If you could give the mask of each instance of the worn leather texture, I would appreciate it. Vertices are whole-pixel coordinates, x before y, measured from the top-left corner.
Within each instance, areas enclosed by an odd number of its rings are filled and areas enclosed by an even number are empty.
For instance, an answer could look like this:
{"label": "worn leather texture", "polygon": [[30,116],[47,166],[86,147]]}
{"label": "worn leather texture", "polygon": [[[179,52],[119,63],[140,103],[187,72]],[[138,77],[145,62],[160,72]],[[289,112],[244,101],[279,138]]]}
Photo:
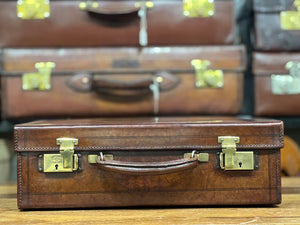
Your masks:
{"label": "worn leather texture", "polygon": [[[283,127],[282,122],[274,120],[246,120],[224,117],[168,117],[142,118],[111,118],[72,120],[39,121],[15,126],[15,149],[18,153],[18,208],[23,209],[52,208],[126,207],[131,206],[164,206],[187,205],[230,205],[275,204],[280,203],[281,199],[280,168],[280,149],[283,145]],[[80,170],[72,173],[44,173],[38,171],[38,157],[46,153],[58,153],[59,147],[54,143],[57,137],[71,137],[78,138],[78,144],[75,148],[75,154],[80,154]],[[257,168],[252,171],[224,171],[218,167],[218,160],[222,145],[217,142],[218,136],[226,136],[235,135],[240,137],[240,142],[237,146],[237,151],[255,151]],[[100,155],[100,151],[104,154],[113,154],[113,161],[108,160],[104,165],[89,164],[87,158],[89,154]],[[209,153],[209,162],[198,162],[191,158],[183,159],[184,153],[191,153],[195,150],[199,153]],[[181,166],[170,171],[165,171],[172,166]],[[117,170],[115,164],[123,167],[121,172]],[[113,169],[102,166],[114,165]],[[132,171],[123,171],[130,166]],[[152,169],[148,174],[145,169]]]}
{"label": "worn leather texture", "polygon": [[[188,114],[236,114],[241,110],[243,95],[243,72],[245,68],[245,49],[241,46],[206,47],[192,46],[186,47],[149,47],[140,49],[127,47],[117,48],[59,49],[4,49],[3,54],[2,90],[3,110],[3,118],[13,119],[34,117],[36,118],[57,117],[109,116],[132,115],[154,115],[154,98],[149,86],[158,76],[164,79],[159,85],[160,96],[158,101],[159,107],[158,114],[164,115],[169,114],[175,115]],[[36,62],[55,62],[57,67],[52,71],[51,90],[47,91],[22,91],[22,74],[26,72],[35,72],[34,66]],[[206,59],[211,61],[210,69],[221,69],[224,73],[224,86],[220,88],[195,88],[195,71],[190,62],[194,59]]]}
{"label": "worn leather texture", "polygon": [[300,50],[300,44],[299,40],[300,36],[300,31],[294,30],[285,30],[281,29],[280,20],[280,11],[297,11],[293,5],[294,0],[266,0],[262,1],[258,0],[255,0],[253,4],[254,10],[254,16],[255,24],[254,29],[255,37],[254,46],[256,50],[265,51],[295,51]]}
{"label": "worn leather texture", "polygon": [[[80,10],[78,6],[81,1],[51,1],[50,17],[44,20],[23,20],[17,17],[16,8],[16,1],[0,1],[0,47],[63,47],[86,46],[139,46],[139,41],[140,19],[134,5],[136,1],[99,1],[99,9],[88,12]],[[215,0],[215,15],[209,18],[188,18],[183,15],[183,8],[181,0],[169,1],[154,0],[154,7],[147,12],[147,23],[148,39],[149,45],[222,45],[233,44],[235,37],[235,29],[234,6],[233,0]]]}
{"label": "worn leather texture", "polygon": [[300,116],[300,103],[299,105],[300,94],[289,94],[277,95],[272,93],[271,75],[288,75],[289,71],[285,68],[286,62],[293,61],[300,62],[300,54],[298,53],[280,52],[282,53],[274,53],[254,52],[253,55],[253,65],[255,97],[255,101],[254,114],[258,116]]}

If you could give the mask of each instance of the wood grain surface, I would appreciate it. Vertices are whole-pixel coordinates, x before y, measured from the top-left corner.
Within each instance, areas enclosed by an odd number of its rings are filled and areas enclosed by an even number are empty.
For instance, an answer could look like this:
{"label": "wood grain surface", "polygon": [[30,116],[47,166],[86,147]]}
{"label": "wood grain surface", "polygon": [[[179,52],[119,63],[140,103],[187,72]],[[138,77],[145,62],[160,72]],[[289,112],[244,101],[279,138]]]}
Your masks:
{"label": "wood grain surface", "polygon": [[77,210],[19,211],[16,205],[16,185],[5,185],[0,186],[0,224],[10,225],[11,224],[103,224],[196,224],[300,224],[300,178],[283,178],[282,181],[282,204],[276,206],[250,207],[206,207],[172,208],[154,208],[114,209]]}

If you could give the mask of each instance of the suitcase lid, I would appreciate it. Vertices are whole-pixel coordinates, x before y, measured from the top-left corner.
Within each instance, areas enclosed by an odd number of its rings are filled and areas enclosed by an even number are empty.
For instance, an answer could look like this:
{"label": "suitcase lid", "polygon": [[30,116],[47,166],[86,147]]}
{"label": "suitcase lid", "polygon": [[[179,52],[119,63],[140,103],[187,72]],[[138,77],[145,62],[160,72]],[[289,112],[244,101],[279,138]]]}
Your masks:
{"label": "suitcase lid", "polygon": [[265,149],[277,149],[283,147],[283,124],[281,121],[261,119],[249,120],[245,120],[236,118],[222,117],[153,117],[146,118],[141,117],[137,118],[112,118],[61,120],[45,120],[16,125],[14,134],[15,140],[15,150],[18,152],[37,152],[58,151],[59,147],[56,142],[57,138],[65,137],[78,139],[78,144],[75,148],[75,151],[94,151],[117,150],[209,150],[221,149],[221,145],[218,141],[218,136],[238,136],[240,140],[236,147],[241,150],[254,149],[260,150]]}
{"label": "suitcase lid", "polygon": [[92,75],[105,75],[118,73],[122,74],[155,72],[160,71],[168,71],[177,73],[184,72],[189,72],[194,73],[194,68],[191,64],[192,60],[198,59],[202,60],[206,60],[210,62],[209,69],[221,69],[224,71],[232,71],[241,72],[245,70],[246,66],[246,52],[244,46],[181,46],[173,47],[160,46],[156,47],[147,47],[141,48],[129,47],[111,48],[113,47],[97,48],[80,48],[58,49],[4,49],[2,55],[2,75],[9,76],[19,76],[26,72],[36,72],[35,65],[38,62],[52,62],[56,65],[52,70],[51,75],[75,75],[79,73],[88,73]]}
{"label": "suitcase lid", "polygon": [[257,52],[253,53],[253,71],[254,75],[264,75],[279,74],[283,75],[285,74],[289,74],[289,69],[285,66],[290,62],[294,62],[298,63],[300,60],[300,54],[295,52],[279,52],[275,53],[269,52]]}

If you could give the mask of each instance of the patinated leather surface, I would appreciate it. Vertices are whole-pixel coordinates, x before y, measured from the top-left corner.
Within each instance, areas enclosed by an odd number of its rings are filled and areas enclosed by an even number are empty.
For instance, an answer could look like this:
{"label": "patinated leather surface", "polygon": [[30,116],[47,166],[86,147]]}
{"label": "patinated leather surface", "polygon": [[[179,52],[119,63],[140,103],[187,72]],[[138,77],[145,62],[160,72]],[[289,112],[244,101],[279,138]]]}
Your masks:
{"label": "patinated leather surface", "polygon": [[[243,72],[245,65],[245,50],[242,46],[207,47],[153,47],[139,49],[135,48],[116,48],[62,49],[58,50],[50,49],[5,49],[3,55],[3,72],[2,76],[3,88],[3,118],[53,117],[100,116],[137,115],[150,115],[154,113],[153,93],[145,85],[155,77],[160,76],[164,78],[160,85],[159,114],[235,114],[239,112],[242,104],[243,82]],[[52,87],[50,91],[23,91],[21,77],[24,72],[34,71],[34,64],[41,61],[51,61],[56,63],[52,78]],[[189,61],[193,59],[204,59],[211,60],[211,69],[222,69],[224,73],[224,88],[195,88],[195,72]],[[81,83],[81,77],[87,77],[88,83]]]}
{"label": "patinated leather surface", "polygon": [[275,95],[272,93],[271,74],[280,75],[289,74],[289,71],[285,69],[286,63],[290,61],[300,61],[300,53],[289,53],[285,52],[279,53],[267,53],[257,52],[253,54],[253,67],[255,90],[255,115],[260,116],[296,116],[300,115],[300,103],[299,105],[300,94],[280,95]]}
{"label": "patinated leather surface", "polygon": [[[139,118],[133,119],[127,118],[111,119],[107,118],[97,119],[50,121],[39,121],[27,124],[22,124],[15,127],[15,149],[18,153],[18,205],[20,209],[49,208],[115,207],[140,206],[204,205],[238,205],[261,204],[275,204],[281,202],[280,183],[280,149],[283,144],[283,128],[281,122],[272,120],[240,121],[234,118],[206,117],[186,117],[176,118]],[[209,153],[209,162],[199,162],[196,167],[173,173],[149,175],[125,174],[100,169],[97,164],[87,164],[87,154],[109,153],[114,155],[114,160],[126,162],[137,162],[147,164],[154,162],[168,165],[169,161],[182,159],[184,153],[190,153],[194,150]],[[54,140],[59,137],[77,137],[79,141],[74,153],[81,154],[81,170],[73,173],[46,173],[38,172],[38,155],[58,151]],[[218,168],[218,157],[217,152],[221,152],[221,145],[216,142],[219,135],[236,135],[240,136],[240,143],[236,145],[238,150],[250,150],[258,154],[259,162],[259,168],[253,171],[224,171]]]}
{"label": "patinated leather surface", "polygon": [[255,14],[255,26],[254,30],[255,34],[255,50],[272,51],[295,51],[300,49],[300,44],[299,40],[300,36],[300,31],[295,30],[291,31],[281,29],[280,20],[280,11],[293,11],[297,10],[293,6],[294,0],[283,0],[285,1],[277,0],[263,0],[265,1],[258,0],[254,0],[254,5],[253,3]]}
{"label": "patinated leather surface", "polygon": [[[79,10],[78,6],[81,1],[51,1],[51,17],[44,20],[22,20],[17,17],[15,1],[0,1],[0,47],[43,47],[50,46],[54,47],[79,46],[139,46],[139,39],[140,21],[137,12],[131,14],[124,17],[116,16],[121,11],[133,7],[136,1],[99,1],[100,7],[105,9],[97,12],[90,13]],[[218,45],[233,44],[235,36],[234,5],[233,0],[215,0],[215,15],[210,18],[188,18],[183,15],[182,4],[181,0],[170,1],[166,0],[157,0],[153,2],[155,7],[147,12],[148,24],[148,37],[149,45],[201,45]]]}

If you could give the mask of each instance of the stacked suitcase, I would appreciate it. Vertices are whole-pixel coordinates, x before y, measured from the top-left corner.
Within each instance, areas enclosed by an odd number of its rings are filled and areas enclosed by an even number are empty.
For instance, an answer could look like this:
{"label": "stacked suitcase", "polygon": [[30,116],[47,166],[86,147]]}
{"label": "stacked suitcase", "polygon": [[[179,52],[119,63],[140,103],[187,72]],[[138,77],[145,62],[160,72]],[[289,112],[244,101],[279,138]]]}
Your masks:
{"label": "stacked suitcase", "polygon": [[59,118],[63,120],[46,120],[17,125],[15,129],[15,149],[18,153],[18,205],[20,209],[134,206],[274,204],[281,202],[280,187],[280,149],[283,143],[283,128],[281,122],[269,120],[244,120],[231,117],[202,117],[198,115],[236,115],[241,111],[243,100],[243,75],[247,63],[245,47],[236,44],[237,34],[233,0],[213,0],[95,1],[38,0],[34,1],[0,1],[0,46],[2,50],[2,118],[12,120],[46,118]]}
{"label": "stacked suitcase", "polygon": [[299,104],[300,88],[299,77],[300,43],[299,39],[300,35],[299,14],[300,1],[296,0],[274,1],[264,1],[254,0],[255,26],[255,51],[253,54],[253,68],[255,87],[255,115],[260,116],[299,116],[300,110]]}

